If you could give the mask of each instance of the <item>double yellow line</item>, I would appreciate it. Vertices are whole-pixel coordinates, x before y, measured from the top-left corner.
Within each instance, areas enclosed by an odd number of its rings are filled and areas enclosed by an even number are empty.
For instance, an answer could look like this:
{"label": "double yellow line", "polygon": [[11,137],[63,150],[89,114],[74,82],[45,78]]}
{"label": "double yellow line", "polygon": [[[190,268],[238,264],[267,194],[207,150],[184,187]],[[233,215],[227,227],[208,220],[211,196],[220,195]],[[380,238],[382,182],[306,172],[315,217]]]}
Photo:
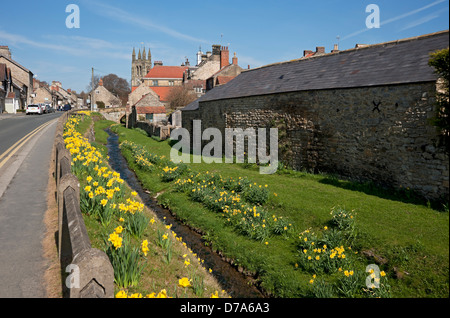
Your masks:
{"label": "double yellow line", "polygon": [[47,126],[55,121],[56,120],[52,120],[47,122],[36,128],[36,129],[29,133],[18,141],[8,149],[2,154],[0,156],[0,169],[23,145],[39,132]]}

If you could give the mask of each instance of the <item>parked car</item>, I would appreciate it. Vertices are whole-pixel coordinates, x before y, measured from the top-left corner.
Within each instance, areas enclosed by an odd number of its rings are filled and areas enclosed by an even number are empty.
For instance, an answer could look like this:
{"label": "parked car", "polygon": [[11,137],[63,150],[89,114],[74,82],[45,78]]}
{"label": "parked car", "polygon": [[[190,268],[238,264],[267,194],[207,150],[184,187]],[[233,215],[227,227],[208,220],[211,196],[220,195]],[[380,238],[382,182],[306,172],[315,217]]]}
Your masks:
{"label": "parked car", "polygon": [[37,104],[41,107],[42,111],[42,114],[45,114],[47,112],[46,109],[46,105],[43,103],[39,103],[41,104]]}
{"label": "parked car", "polygon": [[37,114],[41,115],[43,112],[42,107],[39,105],[35,104],[31,104],[26,107],[26,115],[31,114]]}
{"label": "parked car", "polygon": [[47,104],[46,105],[46,113],[53,113],[55,111],[53,107],[51,106],[53,105]]}

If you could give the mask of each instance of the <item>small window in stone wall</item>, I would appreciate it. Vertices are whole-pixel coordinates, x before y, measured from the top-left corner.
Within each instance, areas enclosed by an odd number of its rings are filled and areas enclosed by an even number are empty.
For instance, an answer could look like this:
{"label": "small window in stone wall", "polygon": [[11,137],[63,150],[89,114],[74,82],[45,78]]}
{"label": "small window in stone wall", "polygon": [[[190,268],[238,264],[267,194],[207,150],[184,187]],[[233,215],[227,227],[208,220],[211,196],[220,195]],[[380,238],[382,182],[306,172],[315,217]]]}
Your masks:
{"label": "small window in stone wall", "polygon": [[146,114],[145,117],[146,115],[146,120],[150,121],[148,122],[153,122],[153,114]]}

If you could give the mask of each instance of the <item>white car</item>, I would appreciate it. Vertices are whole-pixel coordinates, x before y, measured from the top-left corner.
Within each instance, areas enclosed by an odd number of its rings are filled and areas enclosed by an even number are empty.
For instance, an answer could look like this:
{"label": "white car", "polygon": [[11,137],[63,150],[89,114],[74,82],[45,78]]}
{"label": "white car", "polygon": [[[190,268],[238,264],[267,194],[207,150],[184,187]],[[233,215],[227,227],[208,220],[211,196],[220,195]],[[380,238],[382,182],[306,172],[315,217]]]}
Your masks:
{"label": "white car", "polygon": [[43,112],[42,107],[40,105],[34,104],[30,104],[32,105],[28,105],[26,109],[26,115],[31,114],[37,114],[41,115]]}
{"label": "white car", "polygon": [[42,110],[42,114],[43,114],[47,113],[47,109],[46,104],[42,103],[40,103],[39,106],[40,106]]}

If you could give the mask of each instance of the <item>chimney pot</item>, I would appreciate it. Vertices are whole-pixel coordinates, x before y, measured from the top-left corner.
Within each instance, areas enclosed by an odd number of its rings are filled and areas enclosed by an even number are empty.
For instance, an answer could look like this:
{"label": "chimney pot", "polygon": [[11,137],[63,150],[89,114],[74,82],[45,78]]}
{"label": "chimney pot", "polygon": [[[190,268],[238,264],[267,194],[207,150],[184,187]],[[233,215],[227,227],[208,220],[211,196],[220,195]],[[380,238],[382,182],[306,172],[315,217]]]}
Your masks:
{"label": "chimney pot", "polygon": [[232,64],[237,65],[238,65],[238,57],[237,59],[236,54],[234,51],[234,55],[232,59]]}
{"label": "chimney pot", "polygon": [[325,47],[316,47],[316,53],[325,53]]}
{"label": "chimney pot", "polygon": [[340,52],[339,51],[339,49],[338,44],[334,44],[334,50],[333,48],[332,53]]}

